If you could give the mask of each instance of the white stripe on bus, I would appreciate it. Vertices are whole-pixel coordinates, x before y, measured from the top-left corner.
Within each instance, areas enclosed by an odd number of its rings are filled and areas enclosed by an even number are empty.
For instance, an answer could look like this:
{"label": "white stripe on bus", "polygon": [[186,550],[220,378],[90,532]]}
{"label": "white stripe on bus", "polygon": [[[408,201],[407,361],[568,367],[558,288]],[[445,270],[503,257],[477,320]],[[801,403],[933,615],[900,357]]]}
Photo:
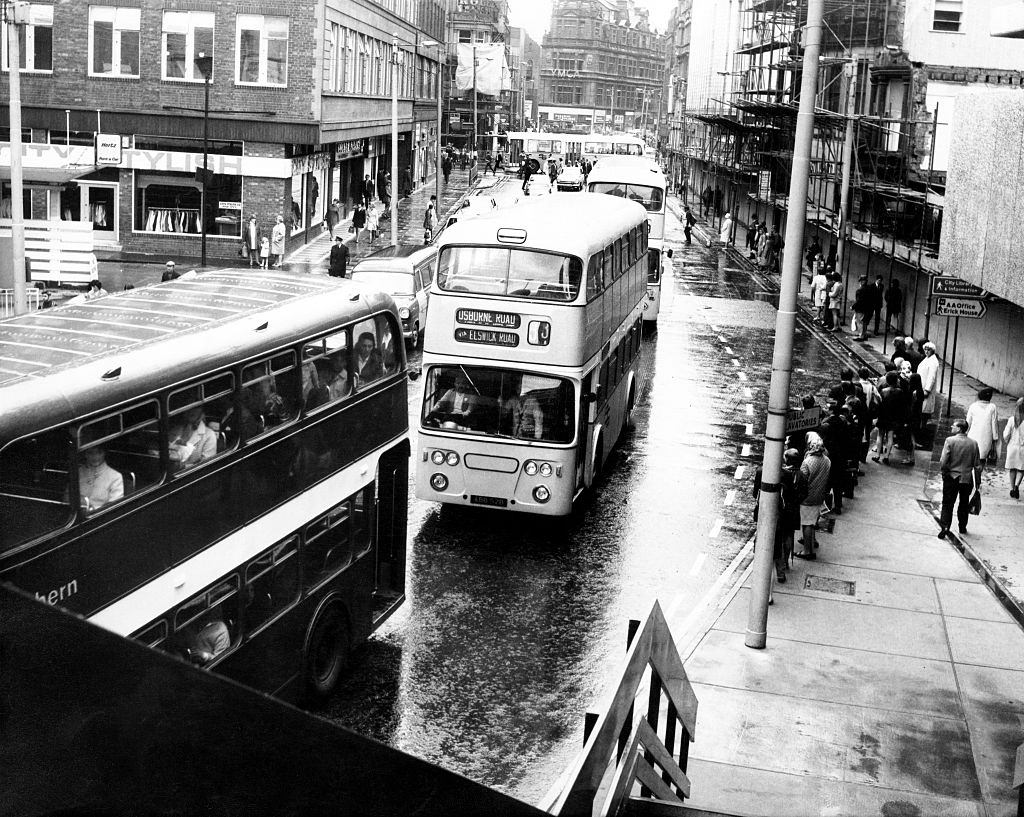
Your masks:
{"label": "white stripe on bus", "polygon": [[378,459],[385,449],[381,448],[349,466],[342,472],[307,490],[285,504],[230,535],[92,616],[90,622],[126,637],[231,572],[371,482],[375,478]]}

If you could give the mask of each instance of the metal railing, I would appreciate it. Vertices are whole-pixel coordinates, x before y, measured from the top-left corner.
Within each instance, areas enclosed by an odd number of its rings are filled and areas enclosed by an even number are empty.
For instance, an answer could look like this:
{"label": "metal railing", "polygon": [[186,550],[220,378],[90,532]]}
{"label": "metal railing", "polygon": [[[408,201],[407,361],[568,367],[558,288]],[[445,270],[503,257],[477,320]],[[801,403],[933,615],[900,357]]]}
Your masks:
{"label": "metal railing", "polygon": [[[549,794],[542,806],[549,814],[565,817],[618,814],[631,805],[640,805],[639,801],[681,804],[690,793],[690,782],[685,774],[690,742],[694,739],[698,702],[686,674],[660,605],[656,601],[646,622],[630,620],[627,654],[618,683],[603,714],[587,713],[584,727],[584,749],[571,765],[562,785]],[[635,720],[634,711],[638,693],[647,685],[647,711],[641,718]],[[674,749],[678,735],[679,747]],[[663,714],[663,700],[667,705]]]}
{"label": "metal railing", "polygon": [[[0,289],[0,318],[10,317],[14,315],[14,289]],[[39,309],[41,305],[41,293],[39,289],[29,287],[26,291],[26,297],[28,309],[32,311]]]}

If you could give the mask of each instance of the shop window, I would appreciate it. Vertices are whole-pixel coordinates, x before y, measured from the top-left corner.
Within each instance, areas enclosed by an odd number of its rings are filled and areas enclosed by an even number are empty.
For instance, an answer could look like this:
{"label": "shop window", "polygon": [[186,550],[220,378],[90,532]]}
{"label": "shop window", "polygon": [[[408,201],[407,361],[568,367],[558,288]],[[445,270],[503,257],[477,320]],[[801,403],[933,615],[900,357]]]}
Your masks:
{"label": "shop window", "polygon": [[[29,7],[28,25],[16,25],[20,50],[20,67],[22,71],[33,72],[52,72],[53,66],[53,5],[31,3]],[[8,41],[9,43],[8,24],[4,23],[2,27],[2,58],[3,70],[9,70]]]}
{"label": "shop window", "polygon": [[95,76],[112,76],[139,77],[140,37],[140,9],[105,6],[89,6],[89,74]]}
{"label": "shop window", "polygon": [[[135,174],[134,205],[134,231],[141,232],[198,234],[202,231],[199,219],[202,186],[191,173],[156,173],[140,172]],[[241,236],[241,177],[214,173],[207,187],[206,233],[237,238]]]}
{"label": "shop window", "polygon": [[188,12],[165,11],[163,15],[163,50],[164,54],[162,78],[200,82],[204,80],[204,74],[196,64],[196,58],[203,55],[212,57],[214,53],[214,24],[215,16],[213,12],[186,11]]}
{"label": "shop window", "polygon": [[237,30],[236,37],[236,82],[240,84],[251,84],[283,86],[287,84],[287,60],[289,21],[287,17],[275,17],[260,15],[238,15],[236,19]]}

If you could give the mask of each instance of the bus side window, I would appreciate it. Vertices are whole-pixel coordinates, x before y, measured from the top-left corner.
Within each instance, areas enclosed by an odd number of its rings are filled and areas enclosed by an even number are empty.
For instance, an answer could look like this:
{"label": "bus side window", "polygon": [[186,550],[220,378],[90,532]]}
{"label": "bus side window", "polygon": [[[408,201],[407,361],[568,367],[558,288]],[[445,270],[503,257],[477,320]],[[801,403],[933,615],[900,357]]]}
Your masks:
{"label": "bus side window", "polygon": [[400,354],[397,339],[403,337],[392,315],[388,313],[381,313],[374,318],[378,346],[381,356],[385,375],[395,374],[400,368]]}
{"label": "bus side window", "polygon": [[587,301],[589,302],[599,295],[603,289],[603,270],[602,251],[598,250],[591,255],[588,265],[587,280]]}
{"label": "bus side window", "polygon": [[304,589],[309,590],[348,566],[353,559],[352,532],[352,517],[351,500],[345,500],[307,526],[302,551],[302,582]]}
{"label": "bus side window", "polygon": [[17,545],[64,526],[70,521],[72,514],[70,500],[71,474],[71,437],[67,429],[56,429],[11,443],[0,454],[0,553]]}
{"label": "bus side window", "polygon": [[258,426],[264,431],[294,419],[298,412],[300,383],[295,365],[295,354],[289,351],[269,359],[245,366],[242,376],[242,405],[255,419]]}
{"label": "bus side window", "polygon": [[163,480],[163,467],[161,461],[161,440],[158,422],[159,410],[157,401],[149,401],[84,425],[79,429],[78,444],[79,457],[78,468],[80,505],[87,515],[116,503],[137,490],[157,484]]}
{"label": "bus side window", "polygon": [[[168,453],[172,471],[180,472],[207,461],[235,446],[238,438],[237,425],[233,422],[234,410],[233,402],[234,386],[234,375],[229,372],[172,393],[168,399],[169,418]],[[228,433],[225,428],[231,431],[231,444],[227,442]]]}
{"label": "bus side window", "polygon": [[366,553],[372,545],[375,514],[375,496],[374,485],[370,485],[357,493],[353,498],[353,544],[356,557]]}
{"label": "bus side window", "polygon": [[255,559],[245,568],[245,630],[248,635],[281,612],[297,602],[300,594],[298,547],[298,537],[294,536],[278,544]]}
{"label": "bus side window", "polygon": [[238,576],[232,575],[222,580],[212,587],[182,604],[177,610],[174,620],[174,648],[188,661],[202,666],[206,665],[238,643]]}

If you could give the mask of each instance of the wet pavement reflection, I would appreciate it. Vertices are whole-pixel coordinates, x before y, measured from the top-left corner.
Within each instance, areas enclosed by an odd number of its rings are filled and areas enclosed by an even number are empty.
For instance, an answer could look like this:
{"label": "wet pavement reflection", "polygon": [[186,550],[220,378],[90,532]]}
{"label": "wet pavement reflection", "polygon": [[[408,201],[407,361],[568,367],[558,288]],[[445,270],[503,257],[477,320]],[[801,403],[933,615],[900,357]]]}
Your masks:
{"label": "wet pavement reflection", "polygon": [[[679,617],[695,606],[752,535],[751,492],[754,469],[759,462],[776,311],[757,295],[765,287],[717,248],[684,243],[679,221],[668,215],[667,245],[675,251],[672,276],[665,281],[662,311],[656,331],[645,337],[643,381],[633,429],[624,437],[597,490],[576,515],[563,522],[411,501],[408,602],[358,654],[345,681],[321,713],[337,723],[537,804],[581,746],[583,716],[605,693],[624,653],[627,619],[645,617],[655,599]],[[820,392],[839,370],[833,354],[803,328],[797,331],[792,393]],[[414,442],[422,379],[412,384],[410,418]]]}

